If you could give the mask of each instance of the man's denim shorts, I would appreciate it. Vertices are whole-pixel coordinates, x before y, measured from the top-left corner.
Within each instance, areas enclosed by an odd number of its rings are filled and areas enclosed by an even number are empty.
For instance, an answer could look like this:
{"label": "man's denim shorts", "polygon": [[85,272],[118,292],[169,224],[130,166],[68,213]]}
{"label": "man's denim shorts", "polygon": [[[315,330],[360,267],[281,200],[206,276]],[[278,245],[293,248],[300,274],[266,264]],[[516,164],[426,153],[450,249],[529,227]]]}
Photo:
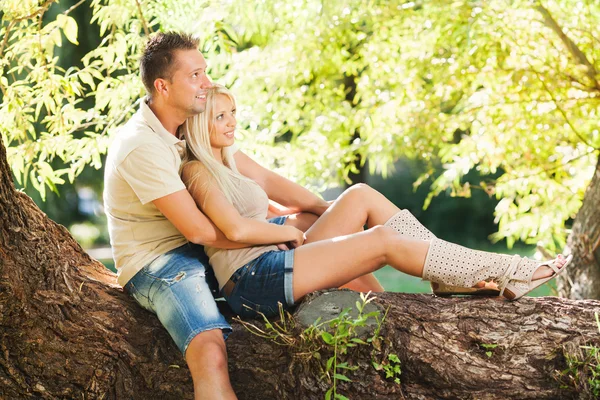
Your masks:
{"label": "man's denim shorts", "polygon": [[143,268],[125,285],[125,290],[144,308],[156,314],[179,348],[184,355],[191,340],[198,334],[205,331],[216,329],[221,329],[225,339],[232,329],[218,309],[213,296],[218,290],[218,284],[202,246],[189,243],[170,251],[158,257]]}
{"label": "man's denim shorts", "polygon": [[[294,305],[292,285],[294,254],[294,250],[288,251],[272,251],[265,253],[238,269],[230,278],[236,285],[226,299],[232,310],[242,318],[252,318],[257,316],[261,313],[268,317],[278,314],[280,302],[286,310]],[[281,225],[285,223],[287,215],[270,219],[270,223]]]}

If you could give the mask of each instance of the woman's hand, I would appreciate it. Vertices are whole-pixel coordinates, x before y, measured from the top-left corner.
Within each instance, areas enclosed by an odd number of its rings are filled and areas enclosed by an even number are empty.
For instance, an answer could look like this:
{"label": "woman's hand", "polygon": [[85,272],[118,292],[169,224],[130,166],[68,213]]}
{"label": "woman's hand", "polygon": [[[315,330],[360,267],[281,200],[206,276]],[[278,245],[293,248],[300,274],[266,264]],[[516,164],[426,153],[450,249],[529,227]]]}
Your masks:
{"label": "woman's hand", "polygon": [[279,244],[277,245],[280,250],[287,250],[296,248],[300,246],[304,243],[305,237],[304,232],[290,225],[287,225],[283,227],[289,231],[290,239],[285,243]]}

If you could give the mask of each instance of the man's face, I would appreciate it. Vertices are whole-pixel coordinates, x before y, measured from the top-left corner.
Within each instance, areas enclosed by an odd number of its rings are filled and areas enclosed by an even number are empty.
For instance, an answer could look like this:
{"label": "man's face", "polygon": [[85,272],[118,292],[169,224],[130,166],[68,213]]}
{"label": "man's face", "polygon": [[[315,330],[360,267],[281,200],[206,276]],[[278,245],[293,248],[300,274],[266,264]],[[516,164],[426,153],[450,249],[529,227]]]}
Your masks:
{"label": "man's face", "polygon": [[167,100],[170,105],[183,113],[188,117],[199,113],[204,112],[206,104],[206,90],[212,86],[212,83],[206,74],[207,64],[202,54],[197,50],[177,50],[175,54],[171,80],[167,80]]}

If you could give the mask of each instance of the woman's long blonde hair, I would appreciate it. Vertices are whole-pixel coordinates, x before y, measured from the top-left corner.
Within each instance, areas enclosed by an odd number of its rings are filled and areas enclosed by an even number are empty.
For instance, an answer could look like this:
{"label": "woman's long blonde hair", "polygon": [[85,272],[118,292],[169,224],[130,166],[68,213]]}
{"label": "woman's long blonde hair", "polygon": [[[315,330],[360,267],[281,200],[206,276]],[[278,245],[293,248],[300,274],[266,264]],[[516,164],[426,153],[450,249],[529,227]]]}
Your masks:
{"label": "woman's long blonde hair", "polygon": [[[188,163],[199,160],[214,178],[217,184],[231,204],[242,204],[245,198],[244,192],[240,190],[239,180],[252,181],[240,174],[234,161],[232,148],[228,147],[222,149],[222,165],[215,157],[211,148],[210,137],[214,132],[214,127],[216,99],[219,94],[227,96],[235,108],[235,99],[231,92],[223,86],[215,84],[212,88],[207,90],[206,105],[205,111],[187,119],[180,129],[186,142],[186,149],[181,166],[181,171]],[[198,184],[205,184],[208,182],[198,182],[198,173],[189,179],[188,187]]]}

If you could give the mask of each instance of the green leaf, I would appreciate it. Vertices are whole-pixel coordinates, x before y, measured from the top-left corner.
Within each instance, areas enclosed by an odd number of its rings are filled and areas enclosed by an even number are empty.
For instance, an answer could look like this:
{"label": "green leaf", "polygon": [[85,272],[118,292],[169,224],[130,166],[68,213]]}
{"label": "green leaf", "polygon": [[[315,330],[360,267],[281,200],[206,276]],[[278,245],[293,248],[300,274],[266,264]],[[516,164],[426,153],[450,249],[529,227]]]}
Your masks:
{"label": "green leaf", "polygon": [[325,394],[325,400],[331,400],[332,395],[333,391],[333,387],[331,387]]}
{"label": "green leaf", "polygon": [[335,399],[340,400],[350,400],[347,397],[341,394],[336,394],[335,397]]}
{"label": "green leaf", "polygon": [[78,33],[78,27],[77,23],[74,18],[60,13],[57,17],[57,21],[59,25],[62,29],[65,36],[72,44],[78,45],[77,37]]}
{"label": "green leaf", "polygon": [[337,373],[335,374],[334,375],[335,379],[347,382],[351,382],[353,381],[344,375]]}
{"label": "green leaf", "polygon": [[400,363],[400,360],[396,354],[391,353],[391,354],[388,355],[388,360],[392,361],[393,362]]}
{"label": "green leaf", "polygon": [[81,71],[78,75],[81,81],[86,84],[93,90],[96,88],[94,80],[92,76],[89,72],[85,71]]}
{"label": "green leaf", "polygon": [[321,334],[321,336],[325,342],[326,343],[330,345],[331,345],[334,343],[334,339],[332,335],[328,332],[324,331]]}
{"label": "green leaf", "polygon": [[329,358],[326,364],[326,370],[329,371],[331,370],[334,362],[336,358],[337,357],[333,356]]}

